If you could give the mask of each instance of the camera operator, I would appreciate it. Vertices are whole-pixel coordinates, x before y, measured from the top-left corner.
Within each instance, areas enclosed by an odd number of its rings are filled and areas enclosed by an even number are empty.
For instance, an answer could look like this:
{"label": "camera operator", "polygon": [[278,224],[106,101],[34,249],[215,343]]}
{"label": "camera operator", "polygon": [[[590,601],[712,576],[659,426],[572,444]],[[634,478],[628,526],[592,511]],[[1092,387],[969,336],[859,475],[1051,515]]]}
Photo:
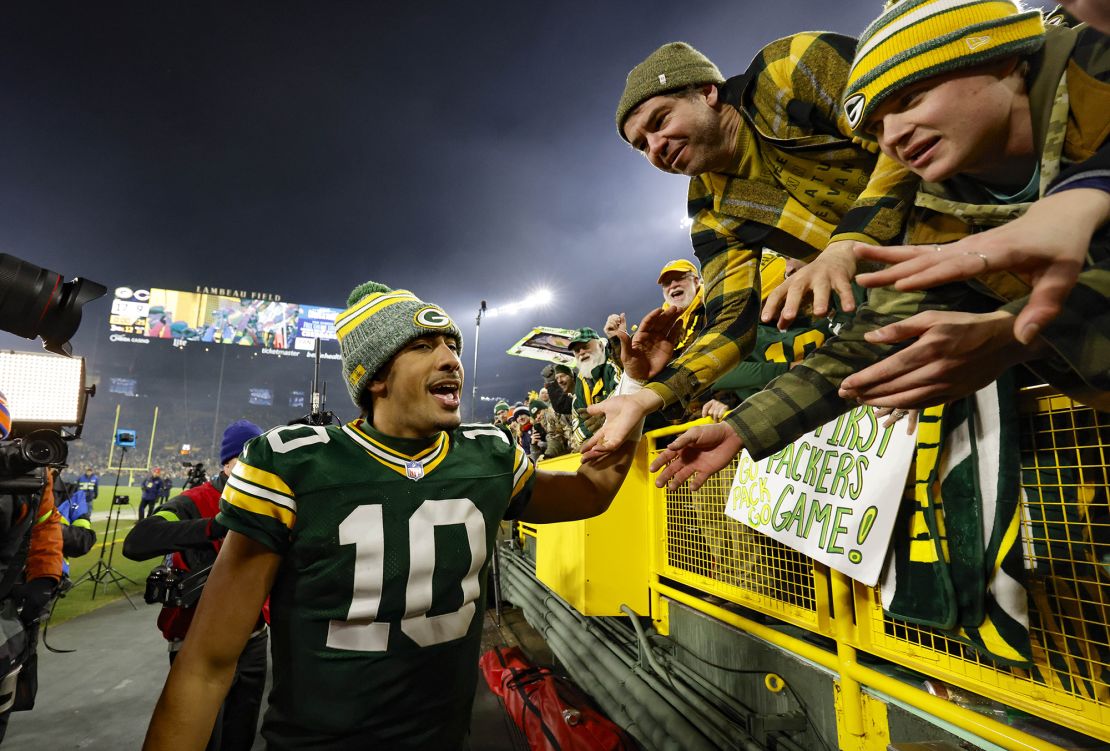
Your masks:
{"label": "camera operator", "polygon": [[[32,709],[37,685],[37,659],[35,654],[39,622],[45,614],[62,575],[62,537],[59,515],[54,507],[52,473],[44,473],[41,489],[29,491],[0,488],[0,632],[4,640],[0,647],[0,742],[4,737],[11,711]],[[0,481],[22,480],[29,468],[13,457],[15,446],[6,440],[11,431],[10,414],[4,394],[0,394]]]}
{"label": "camera operator", "polygon": [[[192,593],[183,593],[172,585],[191,574],[198,577],[213,564],[227,530],[215,520],[224,485],[245,443],[263,432],[258,426],[246,420],[239,420],[230,424],[224,431],[220,454],[222,471],[211,480],[185,490],[155,510],[152,516],[138,522],[124,541],[123,553],[129,559],[140,561],[159,555],[173,556],[169,568],[157,567],[148,580],[148,600],[165,602],[157,623],[169,644],[171,665],[189,627],[202,583]],[[265,684],[268,629],[261,613],[255,630],[240,656],[232,685],[218,717],[207,747],[213,751],[247,751],[253,744]]]}
{"label": "camera operator", "polygon": [[187,462],[182,462],[182,466],[189,469],[183,482],[183,490],[189,489],[203,484],[208,481],[203,463],[199,462],[194,464]]}

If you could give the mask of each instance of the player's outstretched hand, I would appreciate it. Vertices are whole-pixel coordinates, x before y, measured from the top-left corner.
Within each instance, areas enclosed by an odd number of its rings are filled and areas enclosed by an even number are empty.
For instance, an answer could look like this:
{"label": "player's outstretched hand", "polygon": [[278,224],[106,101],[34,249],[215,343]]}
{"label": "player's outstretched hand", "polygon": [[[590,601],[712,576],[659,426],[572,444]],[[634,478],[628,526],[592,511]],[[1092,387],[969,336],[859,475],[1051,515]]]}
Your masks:
{"label": "player's outstretched hand", "polygon": [[656,486],[673,490],[693,475],[689,485],[691,492],[699,489],[711,475],[725,467],[743,448],[743,441],[727,423],[696,426],[681,435],[665,448],[650,466],[652,472],[662,469],[655,481]]}
{"label": "player's outstretched hand", "polygon": [[650,390],[645,389],[631,395],[614,395],[599,403],[590,406],[586,409],[591,416],[604,416],[604,423],[579,449],[583,462],[589,462],[600,458],[614,451],[627,440],[645,416],[663,406],[662,399]]}
{"label": "player's outstretched hand", "polygon": [[985,232],[974,234],[953,243],[923,246],[915,245],[883,247],[856,244],[855,253],[858,258],[893,264],[882,271],[858,275],[857,281],[864,287],[894,286],[898,290],[917,290],[966,279],[992,271],[1010,271],[1028,275],[1033,287],[1027,304],[1014,322],[1014,336],[1026,345],[1058,315],[1086,260],[1093,232],[1110,217],[1110,195],[1101,190],[1080,188],[1061,192],[1035,202],[1022,217]]}
{"label": "player's outstretched hand", "polygon": [[855,301],[850,281],[856,272],[856,257],[853,251],[854,241],[840,241],[831,244],[811,262],[792,274],[770,294],[764,302],[761,312],[762,323],[771,323],[778,316],[777,327],[784,330],[792,325],[800,310],[808,300],[812,300],[813,316],[824,317],[830,312],[831,293],[836,292],[842,311],[850,312],[855,310]]}

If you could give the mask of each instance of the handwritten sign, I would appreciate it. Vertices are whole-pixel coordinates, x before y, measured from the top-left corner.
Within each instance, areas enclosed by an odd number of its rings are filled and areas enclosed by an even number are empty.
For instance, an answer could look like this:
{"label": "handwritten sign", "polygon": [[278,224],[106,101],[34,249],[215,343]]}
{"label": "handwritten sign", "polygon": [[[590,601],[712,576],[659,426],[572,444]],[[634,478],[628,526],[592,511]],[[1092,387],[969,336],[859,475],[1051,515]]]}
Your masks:
{"label": "handwritten sign", "polygon": [[880,574],[904,488],[915,445],[915,436],[906,435],[904,421],[884,429],[870,407],[860,406],[795,441],[771,457],[756,462],[743,450],[725,511],[727,515],[867,585],[875,585]]}

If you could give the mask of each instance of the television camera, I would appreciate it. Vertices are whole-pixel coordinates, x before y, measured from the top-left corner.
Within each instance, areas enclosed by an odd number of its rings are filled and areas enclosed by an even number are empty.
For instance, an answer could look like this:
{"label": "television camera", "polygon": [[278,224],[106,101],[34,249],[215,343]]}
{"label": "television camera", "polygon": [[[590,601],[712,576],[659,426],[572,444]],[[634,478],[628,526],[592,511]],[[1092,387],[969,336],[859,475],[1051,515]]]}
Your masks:
{"label": "television camera", "polygon": [[85,388],[85,364],[83,358],[73,358],[69,340],[80,326],[82,305],[107,293],[107,287],[79,277],[65,283],[59,274],[6,254],[0,254],[0,329],[30,339],[41,337],[45,349],[54,355],[10,351],[0,352],[0,390],[6,397],[11,419],[11,434],[0,445],[0,492],[33,492],[44,485],[46,468],[64,466],[67,456],[66,442],[80,437],[88,397],[95,394],[95,387]]}
{"label": "television camera", "polygon": [[183,489],[188,489],[196,487],[205,483],[208,479],[203,462],[194,463],[186,462],[181,462],[182,467],[187,469],[187,475],[184,482]]}
{"label": "television camera", "polygon": [[167,561],[154,568],[147,577],[143,600],[149,604],[159,604],[177,607],[192,607],[198,601],[211,570],[211,565],[196,572],[185,571],[174,567],[169,563],[167,556]]}

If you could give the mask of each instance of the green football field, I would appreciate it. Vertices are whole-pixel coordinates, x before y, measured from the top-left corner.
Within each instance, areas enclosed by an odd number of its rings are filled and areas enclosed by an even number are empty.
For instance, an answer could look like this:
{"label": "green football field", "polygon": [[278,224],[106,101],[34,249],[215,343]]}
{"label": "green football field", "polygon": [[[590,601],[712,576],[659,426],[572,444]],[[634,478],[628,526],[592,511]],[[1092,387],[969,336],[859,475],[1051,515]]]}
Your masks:
{"label": "green football field", "polygon": [[[155,607],[146,604],[142,599],[146,578],[152,568],[160,562],[160,557],[142,562],[129,561],[122,554],[122,543],[128,531],[134,526],[138,488],[120,488],[119,495],[132,490],[136,497],[135,506],[123,508],[115,534],[115,547],[104,548],[106,520],[94,520],[93,525],[98,541],[86,556],[70,559],[70,579],[75,583],[91,569],[97,568],[99,562],[108,563],[111,555],[111,567],[121,575],[134,581],[118,579],[119,586],[106,576],[96,586],[95,600],[93,596],[94,583],[90,579],[80,583],[56,603],[50,622],[55,625],[86,613],[123,597],[121,585],[138,608]],[[98,510],[106,506],[103,492],[98,500]]]}

